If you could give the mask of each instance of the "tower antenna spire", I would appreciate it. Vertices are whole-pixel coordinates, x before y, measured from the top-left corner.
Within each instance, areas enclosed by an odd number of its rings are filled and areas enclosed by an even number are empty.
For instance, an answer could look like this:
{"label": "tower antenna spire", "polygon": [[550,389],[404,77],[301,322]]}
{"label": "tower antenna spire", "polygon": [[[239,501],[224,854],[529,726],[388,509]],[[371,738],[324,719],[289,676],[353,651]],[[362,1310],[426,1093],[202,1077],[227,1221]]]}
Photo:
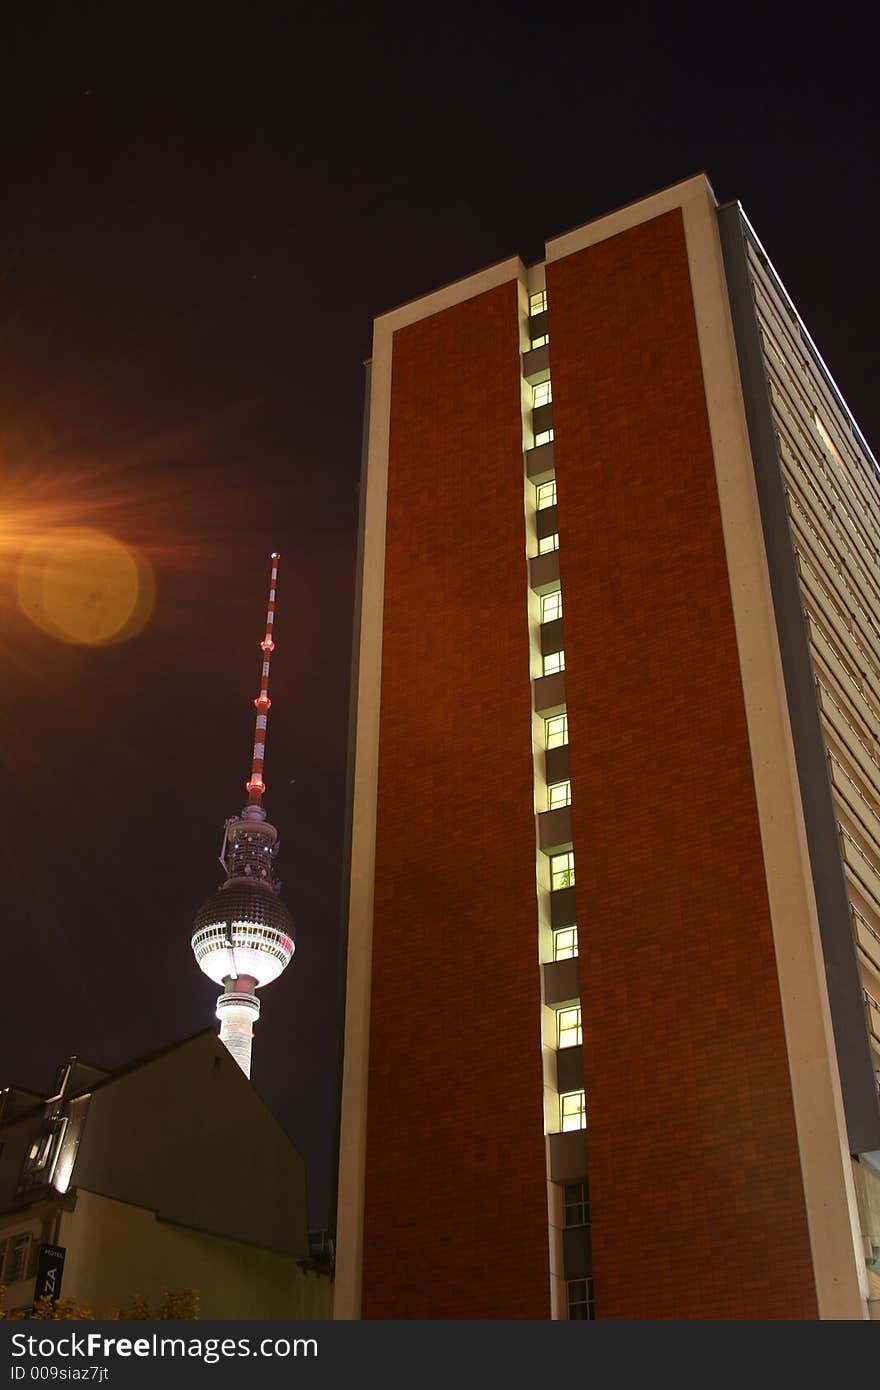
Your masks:
{"label": "tower antenna spire", "polygon": [[261,800],[266,787],[263,778],[267,718],[271,703],[268,693],[270,660],[274,645],[273,635],[278,553],[273,551],[265,636],[260,644],[263,656],[260,692],[254,702],[257,712],[251,777],[247,783],[248,801],[239,814],[226,820],[220,859],[227,879],[203,904],[196,917],[190,942],[199,968],[223,990],[216,1003],[221,1040],[244,1073],[250,1077],[253,1028],[261,1012],[256,991],[275,980],[286,968],[295,950],[293,921],[279,894],[280,887],[272,868],[279,844],[276,829],[268,821]]}
{"label": "tower antenna spire", "polygon": [[246,785],[249,805],[261,807],[265,785],[263,774],[268,715],[271,704],[268,689],[271,655],[275,647],[273,637],[278,563],[280,556],[278,552],[271,552],[271,570],[265,635],[260,644],[263,656],[260,691],[254,702],[257,711],[251,776]]}

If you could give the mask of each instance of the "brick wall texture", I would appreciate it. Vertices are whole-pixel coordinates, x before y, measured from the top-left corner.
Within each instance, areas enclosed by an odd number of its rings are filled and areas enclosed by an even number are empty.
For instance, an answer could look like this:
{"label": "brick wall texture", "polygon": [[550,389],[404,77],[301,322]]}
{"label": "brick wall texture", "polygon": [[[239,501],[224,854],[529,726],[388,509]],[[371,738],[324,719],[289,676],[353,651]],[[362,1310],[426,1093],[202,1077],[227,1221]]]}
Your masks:
{"label": "brick wall texture", "polygon": [[599,1318],[816,1318],[817,1311],[747,732],[682,221],[676,210],[548,266],[548,293],[580,949],[596,1310]]}
{"label": "brick wall texture", "polygon": [[540,1030],[517,294],[512,282],[395,333],[393,356],[365,1197],[363,1316],[369,1318],[548,1318],[549,1286]]}

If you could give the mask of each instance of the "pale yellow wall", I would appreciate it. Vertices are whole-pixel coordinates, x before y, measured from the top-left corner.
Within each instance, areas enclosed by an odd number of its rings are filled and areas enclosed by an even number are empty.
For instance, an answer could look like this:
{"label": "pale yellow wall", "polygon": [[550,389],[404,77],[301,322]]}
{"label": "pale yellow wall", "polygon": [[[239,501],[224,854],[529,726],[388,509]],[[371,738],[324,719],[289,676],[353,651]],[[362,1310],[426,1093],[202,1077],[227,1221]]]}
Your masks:
{"label": "pale yellow wall", "polygon": [[141,1294],[151,1306],[161,1301],[163,1288],[195,1288],[200,1296],[201,1317],[224,1319],[329,1319],[332,1314],[332,1284],[329,1277],[300,1270],[295,1258],[158,1220],[153,1212],[79,1189],[74,1210],[63,1214],[59,1241],[67,1250],[62,1296],[85,1303],[100,1317]]}
{"label": "pale yellow wall", "polygon": [[269,1248],[282,1249],[302,1259],[308,1255],[305,1164],[295,1146],[215,1034],[209,1029],[92,1091],[85,1125],[69,1185],[155,1211],[165,1220]]}

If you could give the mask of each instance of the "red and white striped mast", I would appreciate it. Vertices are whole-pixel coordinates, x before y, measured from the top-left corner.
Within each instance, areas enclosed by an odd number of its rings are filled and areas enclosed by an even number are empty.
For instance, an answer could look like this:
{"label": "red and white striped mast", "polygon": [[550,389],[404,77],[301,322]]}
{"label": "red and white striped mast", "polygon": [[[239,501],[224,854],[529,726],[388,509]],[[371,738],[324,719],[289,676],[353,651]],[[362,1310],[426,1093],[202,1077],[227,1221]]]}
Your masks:
{"label": "red and white striped mast", "polygon": [[277,830],[268,821],[261,801],[266,788],[263,776],[268,715],[271,703],[268,691],[271,655],[274,650],[275,601],[279,554],[273,551],[265,634],[260,646],[263,655],[260,691],[254,702],[257,711],[251,775],[246,785],[249,799],[240,814],[227,819],[220,858],[227,881],[212,894],[196,916],[191,944],[200,969],[224,989],[217,1002],[221,1040],[249,1078],[250,1074],[253,1027],[261,1012],[256,990],[276,979],[290,962],[294,949],[293,921],[279,894],[280,886],[272,871],[278,848]]}
{"label": "red and white striped mast", "polygon": [[246,786],[249,796],[249,805],[261,807],[265,785],[263,774],[268,716],[271,705],[268,689],[271,655],[275,647],[273,637],[279,552],[271,552],[271,571],[265,635],[260,645],[263,655],[260,692],[254,703],[257,711],[251,776]]}

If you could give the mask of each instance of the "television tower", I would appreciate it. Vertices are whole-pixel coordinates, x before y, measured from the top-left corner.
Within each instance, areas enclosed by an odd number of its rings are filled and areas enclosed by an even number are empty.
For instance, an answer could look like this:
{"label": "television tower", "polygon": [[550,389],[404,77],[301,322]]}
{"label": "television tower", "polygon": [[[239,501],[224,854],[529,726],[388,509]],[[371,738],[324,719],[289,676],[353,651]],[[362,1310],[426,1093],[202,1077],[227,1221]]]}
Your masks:
{"label": "television tower", "polygon": [[276,829],[267,821],[262,799],[265,788],[263,772],[268,714],[271,704],[267,688],[273,639],[278,553],[273,552],[265,636],[260,644],[263,655],[260,691],[254,702],[257,712],[251,776],[246,785],[249,800],[239,815],[226,820],[220,858],[227,880],[209,897],[196,915],[191,944],[199,968],[223,990],[216,1003],[221,1039],[245,1074],[250,1077],[253,1027],[261,1012],[256,990],[274,981],[288,965],[295,949],[293,921],[279,895],[280,885],[272,870],[279,846]]}

